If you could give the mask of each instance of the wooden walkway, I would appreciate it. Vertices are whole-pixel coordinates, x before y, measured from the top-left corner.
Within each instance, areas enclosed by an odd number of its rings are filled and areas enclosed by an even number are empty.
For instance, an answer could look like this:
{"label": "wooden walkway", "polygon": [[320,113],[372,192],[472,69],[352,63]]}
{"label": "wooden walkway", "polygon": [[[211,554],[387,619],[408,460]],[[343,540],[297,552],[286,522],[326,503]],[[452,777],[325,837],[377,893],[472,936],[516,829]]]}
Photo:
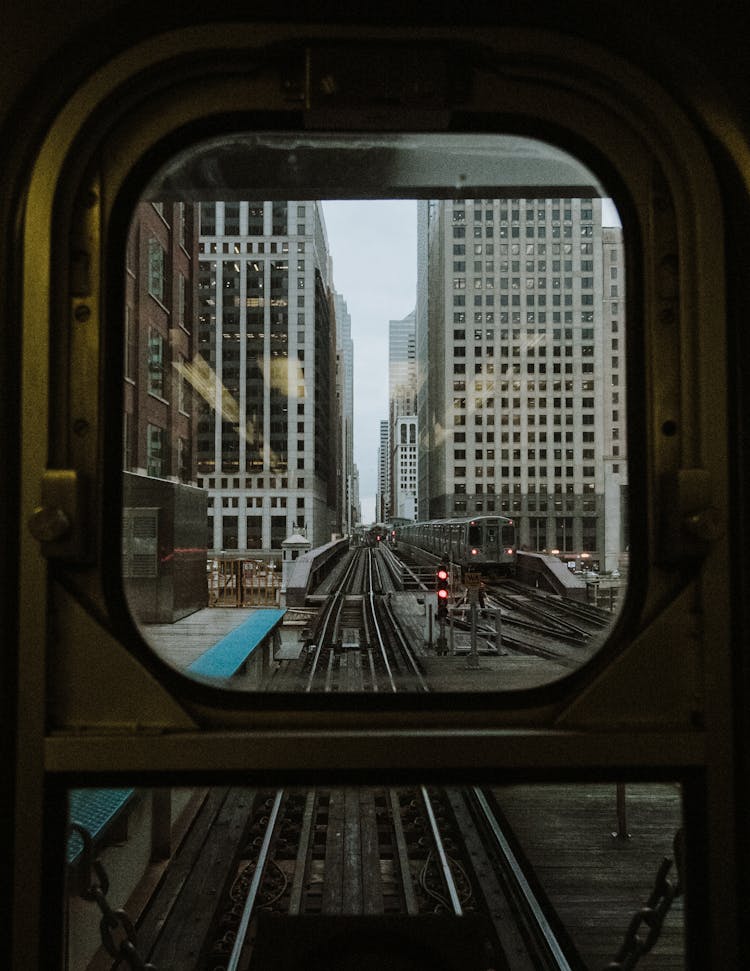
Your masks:
{"label": "wooden walkway", "polygon": [[[594,784],[562,785],[510,786],[493,790],[500,806],[515,833],[522,850],[535,869],[539,883],[557,913],[588,971],[603,971],[615,957],[634,914],[647,903],[662,859],[674,857],[672,841],[680,825],[681,795],[677,785],[655,784],[631,784],[624,789],[628,838],[617,838],[618,821],[615,785]],[[638,971],[681,971],[685,968],[682,897],[678,897],[667,914],[661,935],[653,950],[638,961]],[[678,878],[674,865],[668,876],[674,881]],[[644,936],[648,929],[642,926],[640,936]]]}

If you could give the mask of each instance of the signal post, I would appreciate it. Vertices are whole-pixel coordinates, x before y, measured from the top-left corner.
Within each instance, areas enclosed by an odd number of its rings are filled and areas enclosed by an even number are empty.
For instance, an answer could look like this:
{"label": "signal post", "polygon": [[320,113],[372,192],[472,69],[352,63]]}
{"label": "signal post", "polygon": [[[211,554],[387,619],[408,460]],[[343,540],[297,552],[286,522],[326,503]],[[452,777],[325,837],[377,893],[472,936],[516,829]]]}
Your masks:
{"label": "signal post", "polygon": [[481,573],[467,572],[464,577],[464,582],[467,588],[470,610],[470,651],[467,663],[468,668],[473,669],[479,669],[479,661],[477,637],[477,608],[482,581]]}
{"label": "signal post", "polygon": [[448,611],[448,604],[450,596],[450,565],[445,560],[439,565],[436,575],[438,634],[436,644],[436,654],[442,655],[447,653],[447,646],[445,628]]}

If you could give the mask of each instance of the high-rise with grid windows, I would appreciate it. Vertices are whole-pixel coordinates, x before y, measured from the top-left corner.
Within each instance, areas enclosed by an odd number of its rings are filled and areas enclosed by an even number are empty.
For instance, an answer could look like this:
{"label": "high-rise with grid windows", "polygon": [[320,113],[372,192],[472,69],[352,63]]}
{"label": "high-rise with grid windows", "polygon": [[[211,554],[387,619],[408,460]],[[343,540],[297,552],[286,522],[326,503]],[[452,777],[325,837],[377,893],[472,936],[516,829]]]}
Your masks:
{"label": "high-rise with grid windows", "polygon": [[391,518],[395,520],[401,519],[414,520],[417,514],[416,493],[417,486],[416,407],[417,386],[416,373],[416,310],[401,320],[390,320],[389,325],[389,429]]}
{"label": "high-rise with grid windows", "polygon": [[285,537],[304,530],[314,547],[328,541],[338,522],[335,448],[337,444],[335,319],[329,275],[330,261],[321,205],[317,202],[244,201],[201,203],[197,301],[197,352],[191,376],[200,389],[196,448],[197,480],[209,493],[208,551],[262,554],[280,550]]}
{"label": "high-rise with grid windows", "polygon": [[420,480],[419,519],[499,513],[516,519],[520,546],[533,550],[556,550],[572,559],[585,552],[604,569],[614,569],[626,544],[621,509],[627,481],[624,385],[624,261],[621,230],[602,227],[602,201],[597,198],[434,200],[419,203],[419,244],[424,265],[418,279],[417,322]]}

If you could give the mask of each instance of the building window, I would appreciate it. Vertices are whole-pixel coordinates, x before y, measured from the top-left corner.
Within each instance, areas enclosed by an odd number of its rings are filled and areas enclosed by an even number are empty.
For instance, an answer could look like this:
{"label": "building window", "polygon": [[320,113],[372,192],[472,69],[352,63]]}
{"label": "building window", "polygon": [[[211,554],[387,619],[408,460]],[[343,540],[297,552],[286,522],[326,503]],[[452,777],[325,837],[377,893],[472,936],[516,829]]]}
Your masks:
{"label": "building window", "polygon": [[165,381],[164,338],[155,328],[151,328],[149,334],[148,357],[148,383],[149,392],[160,397],[164,397]]}
{"label": "building window", "polygon": [[147,424],[147,475],[153,477],[163,477],[166,473],[164,458],[164,440],[165,434],[164,429],[150,424]]}
{"label": "building window", "polygon": [[150,237],[148,244],[148,292],[160,302],[164,302],[164,287],[165,253],[161,243],[154,237]]}

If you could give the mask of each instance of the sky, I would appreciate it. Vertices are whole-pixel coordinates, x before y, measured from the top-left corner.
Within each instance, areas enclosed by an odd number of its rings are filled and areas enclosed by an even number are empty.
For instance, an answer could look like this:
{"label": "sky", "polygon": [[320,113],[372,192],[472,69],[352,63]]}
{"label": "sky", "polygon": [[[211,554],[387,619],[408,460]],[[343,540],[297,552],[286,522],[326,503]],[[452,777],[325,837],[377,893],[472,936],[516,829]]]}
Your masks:
{"label": "sky", "polygon": [[[354,455],[360,478],[360,496],[363,522],[373,522],[374,518],[380,421],[388,418],[388,342],[389,320],[403,320],[416,306],[417,203],[413,200],[327,201],[322,202],[333,267],[333,281],[336,291],[345,298],[351,318],[354,349]],[[620,226],[616,210],[610,200],[603,200],[603,225]]]}
{"label": "sky", "polygon": [[404,319],[416,306],[417,204],[412,200],[370,201],[323,201],[323,209],[333,266],[333,281],[336,291],[345,298],[351,318],[354,349],[354,452],[360,478],[360,494],[363,522],[372,522],[374,517],[380,421],[388,418],[388,339],[389,321]]}

